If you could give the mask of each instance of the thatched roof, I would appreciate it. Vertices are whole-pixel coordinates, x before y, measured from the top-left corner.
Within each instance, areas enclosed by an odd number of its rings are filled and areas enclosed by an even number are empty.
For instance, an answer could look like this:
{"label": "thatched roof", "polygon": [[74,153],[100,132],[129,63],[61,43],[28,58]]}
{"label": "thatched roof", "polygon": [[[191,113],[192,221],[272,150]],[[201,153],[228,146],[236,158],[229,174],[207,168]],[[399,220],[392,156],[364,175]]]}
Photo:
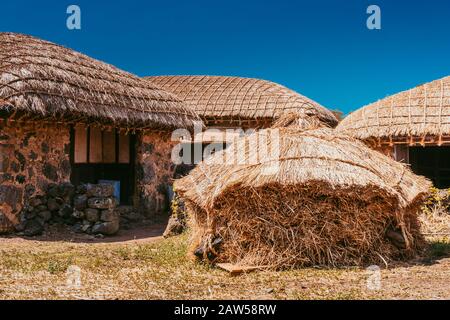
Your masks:
{"label": "thatched roof", "polygon": [[[216,199],[235,187],[258,187],[268,184],[275,183],[286,186],[307,183],[314,181],[323,181],[335,187],[344,186],[372,186],[383,189],[388,193],[399,197],[403,206],[407,206],[419,195],[427,191],[431,183],[423,177],[414,175],[407,166],[366,147],[362,142],[344,135],[339,134],[328,128],[321,128],[303,131],[295,128],[265,129],[251,136],[241,138],[240,142],[236,142],[224,150],[216,153],[206,160],[202,162],[187,176],[175,182],[175,188],[186,198],[204,208],[212,208],[215,204]],[[267,150],[280,150],[278,159],[272,159],[265,157],[260,160],[258,153],[261,147],[255,138],[257,135],[268,138]],[[223,159],[236,159],[232,155],[242,154],[242,145],[246,146],[245,152],[241,159],[247,164],[230,164],[224,163]],[[270,169],[279,158],[279,169],[274,171]],[[271,135],[278,132],[280,140],[270,139]],[[258,159],[256,163],[249,159]]]}
{"label": "thatched roof", "polygon": [[361,139],[368,139],[372,138],[385,140],[400,137],[422,137],[429,135],[440,137],[444,135],[450,135],[450,77],[446,77],[388,97],[363,107],[352,113],[343,120],[336,129]]}
{"label": "thatched roof", "polygon": [[157,76],[145,78],[151,82],[175,94],[190,104],[195,111],[206,121],[220,119],[243,120],[276,119],[285,113],[294,112],[300,115],[311,116],[316,116],[333,127],[337,125],[337,119],[331,112],[316,102],[300,94],[281,85],[265,80],[246,78],[219,76]]}
{"label": "thatched roof", "polygon": [[64,47],[29,36],[11,33],[0,33],[0,98],[7,102],[11,107],[1,109],[0,113],[4,116],[26,119],[76,121],[134,128],[165,129],[179,127],[191,127],[194,120],[199,120],[197,115],[174,95],[163,90],[154,85],[120,69]]}

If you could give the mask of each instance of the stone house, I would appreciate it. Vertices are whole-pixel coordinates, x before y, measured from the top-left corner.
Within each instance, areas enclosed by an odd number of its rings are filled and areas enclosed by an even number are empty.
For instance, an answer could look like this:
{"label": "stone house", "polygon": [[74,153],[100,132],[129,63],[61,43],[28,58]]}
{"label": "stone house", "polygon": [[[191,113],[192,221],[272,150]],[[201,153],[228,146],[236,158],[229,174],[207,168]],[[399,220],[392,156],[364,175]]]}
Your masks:
{"label": "stone house", "polygon": [[75,185],[83,183],[97,183],[101,180],[111,180],[120,184],[120,203],[132,205],[145,215],[159,213],[166,205],[166,190],[172,179],[175,168],[171,161],[171,132],[178,128],[192,129],[199,117],[178,98],[150,83],[117,68],[61,46],[29,36],[10,33],[0,33],[0,232],[10,232],[19,221],[20,213],[31,197],[44,193],[48,185],[70,182]]}

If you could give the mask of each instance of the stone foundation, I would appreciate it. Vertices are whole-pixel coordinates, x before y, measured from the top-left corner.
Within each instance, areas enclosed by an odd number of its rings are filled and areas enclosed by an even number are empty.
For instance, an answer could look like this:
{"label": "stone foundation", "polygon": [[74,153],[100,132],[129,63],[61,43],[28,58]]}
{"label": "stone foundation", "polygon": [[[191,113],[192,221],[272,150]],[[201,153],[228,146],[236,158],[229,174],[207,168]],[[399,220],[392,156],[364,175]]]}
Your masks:
{"label": "stone foundation", "polygon": [[20,221],[20,213],[29,200],[35,196],[44,194],[49,184],[68,182],[70,178],[71,167],[70,162],[70,132],[67,126],[48,124],[30,124],[11,122],[7,124],[0,122],[0,233],[11,231]]}

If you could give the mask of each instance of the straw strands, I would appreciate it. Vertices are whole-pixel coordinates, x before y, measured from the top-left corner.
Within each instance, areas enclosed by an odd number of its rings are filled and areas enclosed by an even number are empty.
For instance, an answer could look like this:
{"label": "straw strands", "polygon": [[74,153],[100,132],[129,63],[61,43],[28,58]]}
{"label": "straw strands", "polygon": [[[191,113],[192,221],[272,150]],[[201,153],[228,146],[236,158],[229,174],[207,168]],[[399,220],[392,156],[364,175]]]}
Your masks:
{"label": "straw strands", "polygon": [[100,124],[130,128],[163,129],[183,127],[192,127],[195,120],[200,121],[197,115],[175,96],[133,75],[69,49],[29,36],[11,33],[0,33],[0,98],[8,103],[8,107],[0,109],[2,117],[12,117],[16,119],[57,120]]}
{"label": "straw strands", "polygon": [[[193,233],[191,253],[203,259],[215,262],[228,262],[243,265],[260,265],[282,268],[316,265],[333,266],[379,263],[392,259],[409,257],[422,247],[423,241],[419,231],[416,213],[428,191],[430,182],[424,178],[414,175],[406,166],[366,147],[363,143],[325,128],[305,130],[290,128],[267,129],[244,138],[199,164],[189,175],[175,182],[175,189],[186,202],[190,214]],[[259,149],[266,147],[270,150],[279,150],[278,157],[263,156],[258,158]],[[241,164],[227,164],[224,159],[232,159],[236,154],[240,154]],[[268,138],[279,135],[277,140]]]}
{"label": "straw strands", "polygon": [[210,121],[218,119],[251,119],[255,120],[262,119],[276,119],[286,113],[296,113],[304,117],[315,116],[332,127],[337,126],[337,120],[333,113],[316,102],[300,94],[281,85],[268,81],[257,79],[220,76],[156,76],[145,78],[150,82],[177,95],[186,102],[206,121]]}
{"label": "straw strands", "polygon": [[391,96],[368,105],[352,113],[341,122],[337,128],[340,131],[361,139],[365,139],[376,138],[385,139],[393,137],[410,137],[414,136],[423,137],[430,135],[440,137],[444,135],[450,135],[450,77],[446,77]]}

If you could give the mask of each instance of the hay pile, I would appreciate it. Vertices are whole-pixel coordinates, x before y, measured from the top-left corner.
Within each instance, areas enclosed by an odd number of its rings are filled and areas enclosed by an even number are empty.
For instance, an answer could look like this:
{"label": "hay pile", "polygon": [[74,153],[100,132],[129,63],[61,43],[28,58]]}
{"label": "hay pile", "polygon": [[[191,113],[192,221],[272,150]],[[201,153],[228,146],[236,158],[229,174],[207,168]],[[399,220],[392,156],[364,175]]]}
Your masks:
{"label": "hay pile", "polygon": [[[175,189],[184,198],[189,212],[193,234],[191,253],[200,258],[212,262],[228,262],[243,265],[269,266],[277,269],[315,265],[328,266],[363,265],[410,257],[423,246],[423,238],[420,233],[417,212],[426,196],[430,181],[415,175],[405,166],[367,147],[360,142],[327,128],[301,129],[295,125],[291,127],[267,129],[241,139],[197,166],[189,175],[175,182]],[[279,150],[279,156],[260,156],[259,152],[266,147],[270,150]],[[240,155],[239,163],[232,163],[231,157]]]}

